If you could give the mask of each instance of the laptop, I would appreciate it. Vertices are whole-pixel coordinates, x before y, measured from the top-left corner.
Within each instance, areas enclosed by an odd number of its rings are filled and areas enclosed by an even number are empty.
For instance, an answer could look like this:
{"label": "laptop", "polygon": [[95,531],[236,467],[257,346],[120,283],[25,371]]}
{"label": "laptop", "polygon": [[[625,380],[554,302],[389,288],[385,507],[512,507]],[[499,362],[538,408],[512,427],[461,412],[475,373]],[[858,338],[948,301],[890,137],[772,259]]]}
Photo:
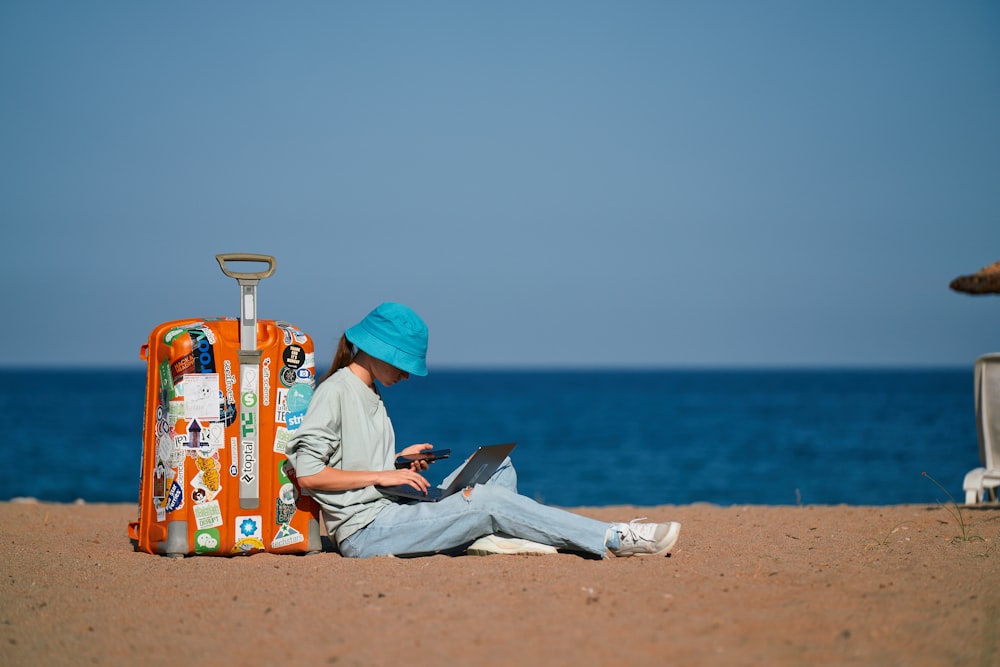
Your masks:
{"label": "laptop", "polygon": [[495,474],[509,454],[515,448],[516,443],[499,444],[482,446],[477,449],[448,487],[429,487],[425,494],[408,485],[403,485],[388,487],[377,487],[382,492],[388,495],[427,502],[437,502],[464,489],[486,481]]}

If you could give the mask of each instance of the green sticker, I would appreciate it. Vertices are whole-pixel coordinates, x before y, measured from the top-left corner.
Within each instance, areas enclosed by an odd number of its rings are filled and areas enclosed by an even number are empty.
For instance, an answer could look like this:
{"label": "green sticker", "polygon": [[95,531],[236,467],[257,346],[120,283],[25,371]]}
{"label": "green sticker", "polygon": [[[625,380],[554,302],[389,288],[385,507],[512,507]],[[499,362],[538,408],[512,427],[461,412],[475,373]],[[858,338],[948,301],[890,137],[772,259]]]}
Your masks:
{"label": "green sticker", "polygon": [[217,528],[207,528],[209,529],[197,530],[194,535],[195,549],[195,554],[203,554],[214,553],[218,551],[221,545],[221,540],[219,532]]}

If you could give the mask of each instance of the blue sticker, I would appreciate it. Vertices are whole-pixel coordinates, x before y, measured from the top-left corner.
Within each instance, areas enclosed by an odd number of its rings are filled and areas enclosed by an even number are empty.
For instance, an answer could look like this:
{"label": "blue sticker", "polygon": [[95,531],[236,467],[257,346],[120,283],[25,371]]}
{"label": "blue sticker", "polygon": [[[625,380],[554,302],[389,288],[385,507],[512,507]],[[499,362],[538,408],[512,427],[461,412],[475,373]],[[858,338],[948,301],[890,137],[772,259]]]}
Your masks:
{"label": "blue sticker", "polygon": [[259,529],[257,522],[254,518],[246,518],[240,523],[239,530],[242,536],[249,537],[256,535]]}
{"label": "blue sticker", "polygon": [[295,383],[288,391],[286,401],[286,405],[289,412],[304,412],[307,408],[311,400],[313,393],[313,389],[310,385],[303,383]]}
{"label": "blue sticker", "polygon": [[183,496],[183,491],[178,483],[175,480],[172,484],[168,494],[166,505],[166,512],[172,512],[182,507],[184,499]]}
{"label": "blue sticker", "polygon": [[306,412],[305,411],[291,412],[286,413],[286,428],[290,431],[296,430],[302,423]]}

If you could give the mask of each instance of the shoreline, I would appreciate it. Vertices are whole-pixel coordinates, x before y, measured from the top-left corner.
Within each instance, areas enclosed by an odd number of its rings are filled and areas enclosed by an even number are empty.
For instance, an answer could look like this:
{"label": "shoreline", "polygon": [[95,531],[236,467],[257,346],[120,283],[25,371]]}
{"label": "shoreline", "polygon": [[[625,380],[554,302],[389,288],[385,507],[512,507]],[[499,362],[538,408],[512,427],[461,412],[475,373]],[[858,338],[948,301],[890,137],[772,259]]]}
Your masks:
{"label": "shoreline", "polygon": [[57,503],[23,500],[0,502],[3,597],[0,603],[0,663],[7,665],[119,664],[129,659],[162,666],[183,661],[365,665],[403,661],[422,665],[459,658],[491,666],[511,663],[593,665],[628,663],[815,665],[820,664],[994,665],[1000,663],[1000,603],[991,592],[1000,578],[1000,507],[925,505],[854,506],[850,505],[720,506],[709,504],[569,508],[607,522],[645,516],[652,520],[678,520],[684,525],[677,548],[669,558],[586,559],[576,555],[346,559],[331,551],[305,556],[198,557],[175,559],[134,552],[125,527],[136,515],[135,503]]}

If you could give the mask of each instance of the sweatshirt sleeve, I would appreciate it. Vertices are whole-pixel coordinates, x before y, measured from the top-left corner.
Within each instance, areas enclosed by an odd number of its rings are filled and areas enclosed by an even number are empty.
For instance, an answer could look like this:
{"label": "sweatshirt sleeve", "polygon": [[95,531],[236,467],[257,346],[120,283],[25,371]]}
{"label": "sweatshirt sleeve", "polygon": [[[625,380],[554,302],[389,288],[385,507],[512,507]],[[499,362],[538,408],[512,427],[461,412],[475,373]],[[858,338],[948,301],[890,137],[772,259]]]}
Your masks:
{"label": "sweatshirt sleeve", "polygon": [[286,455],[294,467],[297,476],[301,477],[315,474],[327,467],[341,467],[342,453],[341,445],[342,423],[342,407],[339,393],[332,382],[324,382],[319,386],[314,394],[301,424],[286,447]]}

